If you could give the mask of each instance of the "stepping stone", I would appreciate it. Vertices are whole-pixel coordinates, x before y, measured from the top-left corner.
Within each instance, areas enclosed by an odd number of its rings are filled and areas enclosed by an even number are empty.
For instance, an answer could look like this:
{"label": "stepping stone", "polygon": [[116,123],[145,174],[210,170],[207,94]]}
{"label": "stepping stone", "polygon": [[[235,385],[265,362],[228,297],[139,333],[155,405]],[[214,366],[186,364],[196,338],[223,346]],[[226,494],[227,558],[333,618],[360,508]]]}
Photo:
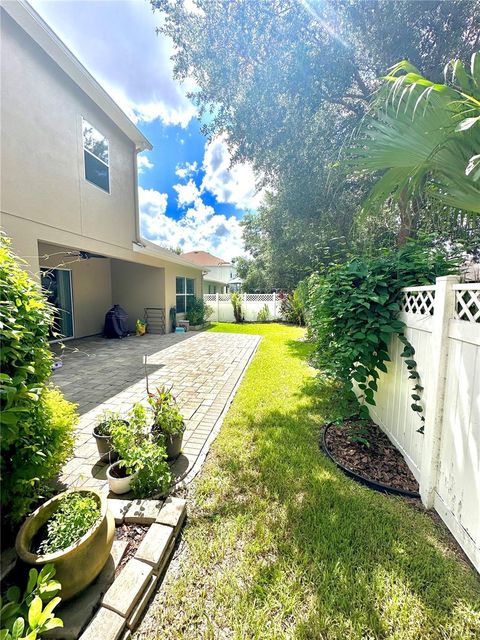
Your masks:
{"label": "stepping stone", "polygon": [[125,620],[118,614],[108,609],[101,607],[83,634],[81,635],[80,640],[117,640],[121,635],[125,625]]}
{"label": "stepping stone", "polygon": [[153,572],[153,568],[149,565],[135,558],[133,558],[125,565],[119,575],[105,595],[102,602],[103,606],[127,618],[143,592]]}
{"label": "stepping stone", "polygon": [[128,629],[134,630],[138,624],[151,597],[157,585],[158,580],[158,576],[152,575],[146,589],[136,605],[135,606],[130,615],[127,622]]}
{"label": "stepping stone", "polygon": [[187,500],[175,497],[168,497],[166,500],[156,519],[156,523],[167,525],[174,528],[174,535],[176,536],[182,525],[186,514],[186,501]]}
{"label": "stepping stone", "polygon": [[52,629],[47,631],[43,634],[45,638],[64,640],[77,640],[90,619],[101,598],[113,581],[115,573],[128,544],[125,540],[115,540],[108,560],[105,566],[94,582],[90,585],[81,593],[70,601],[60,604],[55,611],[58,616],[64,621],[64,627]]}
{"label": "stepping stone", "polygon": [[135,558],[143,561],[151,565],[157,569],[166,551],[173,536],[173,532],[171,527],[155,523],[150,526],[148,531],[136,551]]}
{"label": "stepping stone", "polygon": [[129,500],[108,498],[107,501],[108,507],[114,517],[116,526],[122,524],[124,520],[124,517],[128,510],[131,505],[131,501]]}
{"label": "stepping stone", "polygon": [[147,524],[151,524],[155,522],[164,503],[162,500],[134,500],[130,506],[124,518],[125,523]]}

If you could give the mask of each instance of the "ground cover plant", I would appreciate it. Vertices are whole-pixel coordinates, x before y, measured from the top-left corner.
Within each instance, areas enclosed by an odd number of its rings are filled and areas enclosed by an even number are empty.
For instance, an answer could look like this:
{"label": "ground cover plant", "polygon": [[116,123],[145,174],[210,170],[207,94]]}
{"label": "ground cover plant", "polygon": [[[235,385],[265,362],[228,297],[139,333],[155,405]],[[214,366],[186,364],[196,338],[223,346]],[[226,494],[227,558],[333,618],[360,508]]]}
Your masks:
{"label": "ground cover plant", "polygon": [[190,496],[188,522],[184,531],[185,546],[176,571],[168,573],[162,589],[153,602],[136,638],[206,639],[221,638],[331,640],[393,639],[398,640],[473,640],[480,635],[480,585],[473,570],[456,554],[444,527],[436,524],[431,517],[398,498],[379,495],[345,477],[317,448],[321,425],[342,410],[343,398],[334,395],[335,388],[318,381],[308,362],[313,346],[303,341],[304,329],[275,323],[253,325],[217,324],[212,330],[256,334],[264,336],[243,380],[205,466]]}

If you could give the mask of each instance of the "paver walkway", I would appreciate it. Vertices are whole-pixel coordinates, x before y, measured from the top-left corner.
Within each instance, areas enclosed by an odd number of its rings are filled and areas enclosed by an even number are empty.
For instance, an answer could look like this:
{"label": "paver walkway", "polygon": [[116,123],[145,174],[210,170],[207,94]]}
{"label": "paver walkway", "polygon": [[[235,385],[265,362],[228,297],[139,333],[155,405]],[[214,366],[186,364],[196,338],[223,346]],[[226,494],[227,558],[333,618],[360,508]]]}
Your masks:
{"label": "paver walkway", "polygon": [[147,367],[150,390],[163,385],[171,387],[186,423],[182,454],[171,468],[176,481],[189,479],[198,470],[219,427],[240,379],[260,340],[259,336],[239,334],[189,332],[185,334],[149,335],[118,340],[107,340],[97,337],[67,342],[61,356],[63,366],[53,373],[53,382],[59,386],[69,400],[77,403],[81,417],[77,430],[74,457],[66,464],[59,482],[66,486],[84,486],[108,493],[106,466],[100,462],[92,430],[103,410],[114,410],[126,414],[134,402],[146,400],[144,355],[147,355]]}

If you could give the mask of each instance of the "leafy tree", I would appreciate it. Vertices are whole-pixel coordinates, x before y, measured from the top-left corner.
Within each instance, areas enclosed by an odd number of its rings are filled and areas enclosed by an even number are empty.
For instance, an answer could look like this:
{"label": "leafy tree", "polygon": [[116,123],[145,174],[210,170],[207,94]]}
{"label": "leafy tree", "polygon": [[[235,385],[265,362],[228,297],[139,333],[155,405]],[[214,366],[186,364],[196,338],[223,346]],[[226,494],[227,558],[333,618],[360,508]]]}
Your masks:
{"label": "leafy tree", "polygon": [[357,166],[369,170],[383,170],[383,175],[375,184],[365,205],[367,209],[378,203],[382,206],[390,199],[396,203],[401,216],[400,240],[404,241],[409,234],[412,220],[427,197],[437,208],[462,210],[480,214],[480,98],[480,54],[476,53],[472,57],[470,74],[459,59],[449,63],[445,69],[451,71],[452,83],[437,83],[427,79],[409,62],[403,61],[394,66],[386,77],[384,86],[374,101],[372,115],[367,118],[353,152]]}
{"label": "leafy tree", "polygon": [[[248,231],[254,226],[249,220],[245,227],[245,245],[257,261],[256,253],[261,253],[271,286],[289,286],[280,280],[293,270],[296,281],[303,278],[315,263],[327,264],[333,238],[343,237],[350,245],[360,241],[354,219],[369,188],[370,176],[351,176],[348,168],[338,160],[340,151],[357,128],[367,109],[369,97],[378,84],[376,79],[399,59],[408,59],[435,81],[441,81],[440,70],[452,57],[467,57],[479,41],[476,19],[480,6],[479,0],[424,1],[338,0],[334,3],[302,2],[291,0],[229,1],[195,0],[194,5],[178,0],[152,0],[153,7],[161,10],[164,18],[161,31],[172,38],[175,47],[174,68],[177,79],[193,78],[196,87],[191,97],[199,109],[206,134],[211,137],[226,132],[235,161],[251,161],[261,178],[259,183],[272,187],[273,194],[260,214],[256,237]],[[395,227],[399,222],[392,215],[379,223],[387,222]]]}

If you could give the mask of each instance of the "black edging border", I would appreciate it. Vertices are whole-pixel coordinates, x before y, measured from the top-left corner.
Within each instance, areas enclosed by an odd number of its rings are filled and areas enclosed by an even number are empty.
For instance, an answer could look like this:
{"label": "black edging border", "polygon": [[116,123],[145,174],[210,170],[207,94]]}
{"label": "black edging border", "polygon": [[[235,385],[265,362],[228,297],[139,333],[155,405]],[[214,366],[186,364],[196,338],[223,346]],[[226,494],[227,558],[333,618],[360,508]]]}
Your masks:
{"label": "black edging border", "polygon": [[353,471],[341,463],[333,456],[326,443],[326,435],[329,429],[334,423],[330,422],[323,427],[322,432],[320,446],[322,450],[332,462],[348,476],[359,483],[381,493],[388,494],[398,495],[411,498],[420,499],[420,495],[419,493],[388,486],[384,484],[367,478]]}

